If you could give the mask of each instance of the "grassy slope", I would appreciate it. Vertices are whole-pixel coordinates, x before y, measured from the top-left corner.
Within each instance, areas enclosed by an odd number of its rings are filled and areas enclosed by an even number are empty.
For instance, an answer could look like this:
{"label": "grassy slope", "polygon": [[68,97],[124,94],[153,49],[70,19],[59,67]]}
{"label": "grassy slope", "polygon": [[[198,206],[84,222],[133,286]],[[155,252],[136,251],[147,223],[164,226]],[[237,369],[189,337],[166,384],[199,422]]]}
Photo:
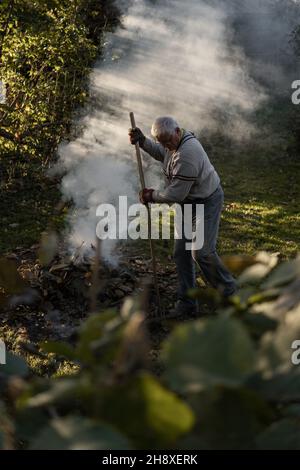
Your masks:
{"label": "grassy slope", "polygon": [[243,253],[252,254],[258,251],[263,250],[274,252],[280,252],[283,257],[294,256],[299,249],[300,243],[300,224],[299,209],[300,191],[298,182],[300,169],[300,163],[281,160],[269,161],[254,155],[235,155],[229,156],[217,157],[215,164],[221,176],[225,192],[225,208],[222,221],[220,241],[220,250],[224,253]]}

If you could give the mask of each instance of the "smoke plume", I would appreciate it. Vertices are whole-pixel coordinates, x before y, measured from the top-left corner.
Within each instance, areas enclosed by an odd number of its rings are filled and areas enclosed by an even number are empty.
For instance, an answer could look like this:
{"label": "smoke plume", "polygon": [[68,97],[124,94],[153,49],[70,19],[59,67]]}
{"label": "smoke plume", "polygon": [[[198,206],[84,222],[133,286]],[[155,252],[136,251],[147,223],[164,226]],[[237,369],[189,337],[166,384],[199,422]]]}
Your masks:
{"label": "smoke plume", "polygon": [[[135,111],[137,124],[148,135],[155,116],[163,115],[173,115],[181,126],[199,133],[216,128],[218,112],[226,117],[226,132],[237,139],[247,138],[256,130],[247,123],[247,118],[268,96],[266,81],[269,72],[278,86],[284,73],[286,57],[283,50],[274,57],[274,50],[288,43],[287,36],[293,25],[290,19],[281,20],[284,28],[279,31],[279,18],[271,12],[275,3],[277,9],[279,2],[253,0],[249,2],[221,0],[161,0],[157,1],[133,0],[125,9],[122,27],[107,37],[104,57],[95,66],[91,75],[91,100],[88,113],[82,120],[83,132],[75,141],[61,145],[59,150],[61,168],[66,171],[62,184],[63,194],[74,201],[75,210],[70,219],[69,243],[72,250],[82,245],[86,251],[95,240],[96,208],[101,203],[117,203],[119,195],[127,195],[130,203],[136,203],[139,186],[137,169],[133,149],[128,143],[129,111]],[[145,155],[146,185],[158,188],[161,184],[160,166]],[[113,244],[104,242],[103,247],[105,257],[111,256]],[[296,4],[291,0],[285,3]]]}

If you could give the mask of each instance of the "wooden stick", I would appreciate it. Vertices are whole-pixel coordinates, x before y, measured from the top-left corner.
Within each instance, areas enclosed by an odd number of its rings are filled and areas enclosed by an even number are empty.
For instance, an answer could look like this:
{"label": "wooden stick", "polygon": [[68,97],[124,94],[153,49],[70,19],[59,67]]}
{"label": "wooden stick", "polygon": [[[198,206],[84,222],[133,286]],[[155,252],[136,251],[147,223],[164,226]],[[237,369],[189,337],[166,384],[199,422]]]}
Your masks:
{"label": "wooden stick", "polygon": [[[149,204],[146,204],[148,217],[148,234],[150,245],[150,249],[152,262],[153,276],[156,293],[159,316],[163,316],[163,313],[161,303],[159,288],[157,274],[157,267],[156,258],[153,241],[151,237],[151,213]],[[145,181],[142,163],[141,153],[138,141],[135,145],[140,181],[142,190],[147,186],[145,185]],[[133,112],[130,112],[130,116],[131,126],[134,129],[136,126],[134,114]]]}

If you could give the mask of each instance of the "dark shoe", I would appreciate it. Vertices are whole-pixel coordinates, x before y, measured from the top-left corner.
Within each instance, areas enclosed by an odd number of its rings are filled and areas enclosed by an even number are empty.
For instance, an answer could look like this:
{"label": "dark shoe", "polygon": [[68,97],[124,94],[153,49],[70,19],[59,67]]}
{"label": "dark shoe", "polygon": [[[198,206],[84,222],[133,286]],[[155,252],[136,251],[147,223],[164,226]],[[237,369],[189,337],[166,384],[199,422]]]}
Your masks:
{"label": "dark shoe", "polygon": [[224,295],[222,299],[222,306],[225,307],[231,306],[234,305],[234,298],[237,294],[238,295],[239,290],[237,289],[235,289],[232,293],[228,295]]}
{"label": "dark shoe", "polygon": [[196,305],[190,304],[192,303],[181,301],[183,300],[178,300],[175,305],[175,308],[169,311],[167,315],[168,318],[187,317],[193,317],[197,315],[197,309]]}

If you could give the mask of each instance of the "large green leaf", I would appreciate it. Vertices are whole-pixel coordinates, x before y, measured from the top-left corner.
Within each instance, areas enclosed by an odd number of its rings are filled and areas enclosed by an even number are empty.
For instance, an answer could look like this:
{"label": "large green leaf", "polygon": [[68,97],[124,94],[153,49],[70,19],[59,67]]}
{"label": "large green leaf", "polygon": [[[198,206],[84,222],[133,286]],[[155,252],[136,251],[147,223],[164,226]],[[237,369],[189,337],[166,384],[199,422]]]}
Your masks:
{"label": "large green leaf", "polygon": [[224,385],[236,387],[243,383],[246,378],[255,369],[255,353],[253,344],[246,329],[240,321],[223,315],[215,319],[201,320],[188,324],[180,326],[172,333],[165,343],[163,349],[163,355],[166,366],[166,376],[171,386],[180,391],[198,391],[214,385]]}
{"label": "large green leaf", "polygon": [[257,380],[252,383],[254,389],[263,397],[267,400],[275,403],[277,402],[279,403],[300,402],[300,372],[299,367],[295,367],[294,369],[286,373],[274,375],[271,379],[263,379],[260,375]]}
{"label": "large green leaf", "polygon": [[247,327],[252,336],[259,338],[265,334],[266,332],[275,330],[278,326],[278,322],[274,319],[270,318],[266,315],[258,313],[250,313],[246,312],[242,318],[244,323]]}
{"label": "large green leaf", "polygon": [[128,439],[107,424],[97,423],[87,419],[77,416],[63,418],[52,420],[47,427],[42,430],[38,438],[34,440],[30,447],[32,450],[105,450],[109,449],[114,450],[127,450],[131,448]]}
{"label": "large green leaf", "polygon": [[190,431],[194,423],[194,416],[191,408],[173,393],[165,388],[153,377],[144,373],[132,380],[127,384],[108,389],[104,393],[100,414],[104,419],[114,425],[127,435],[142,448],[149,448],[174,445],[178,437]]}
{"label": "large green leaf", "polygon": [[[75,350],[76,357],[83,362],[95,364],[102,362],[108,363],[107,357],[111,352],[112,348],[115,352],[115,346],[121,341],[122,324],[125,322],[119,318],[114,310],[108,310],[104,312],[90,316],[82,325],[79,332],[79,340]],[[97,351],[101,350],[101,354],[97,357]],[[108,353],[106,357],[104,353]]]}
{"label": "large green leaf", "polygon": [[259,367],[267,378],[269,378],[275,374],[284,373],[290,371],[294,366],[292,360],[293,351],[292,346],[295,340],[300,340],[300,307],[295,308],[297,309],[292,310],[286,314],[284,322],[282,322],[276,331],[267,333],[262,339],[259,354]]}
{"label": "large green leaf", "polygon": [[45,427],[49,420],[49,416],[47,411],[43,409],[39,408],[34,409],[32,408],[23,408],[19,409],[16,417],[15,428],[16,426],[16,435],[17,439],[21,440],[25,443],[28,441],[32,441],[40,433],[41,429]]}
{"label": "large green leaf", "polygon": [[245,388],[229,389],[222,387],[216,387],[216,388],[195,394],[190,397],[190,402],[197,415],[197,423],[192,433],[180,442],[183,448],[191,448],[215,450],[226,449],[245,449],[253,447],[255,439],[258,433],[262,432],[274,419],[274,414],[271,408],[263,398],[256,392]]}
{"label": "large green leaf", "polygon": [[300,423],[299,419],[291,419],[287,418],[277,422],[271,425],[270,427],[257,437],[257,447],[262,450],[300,450]]}

